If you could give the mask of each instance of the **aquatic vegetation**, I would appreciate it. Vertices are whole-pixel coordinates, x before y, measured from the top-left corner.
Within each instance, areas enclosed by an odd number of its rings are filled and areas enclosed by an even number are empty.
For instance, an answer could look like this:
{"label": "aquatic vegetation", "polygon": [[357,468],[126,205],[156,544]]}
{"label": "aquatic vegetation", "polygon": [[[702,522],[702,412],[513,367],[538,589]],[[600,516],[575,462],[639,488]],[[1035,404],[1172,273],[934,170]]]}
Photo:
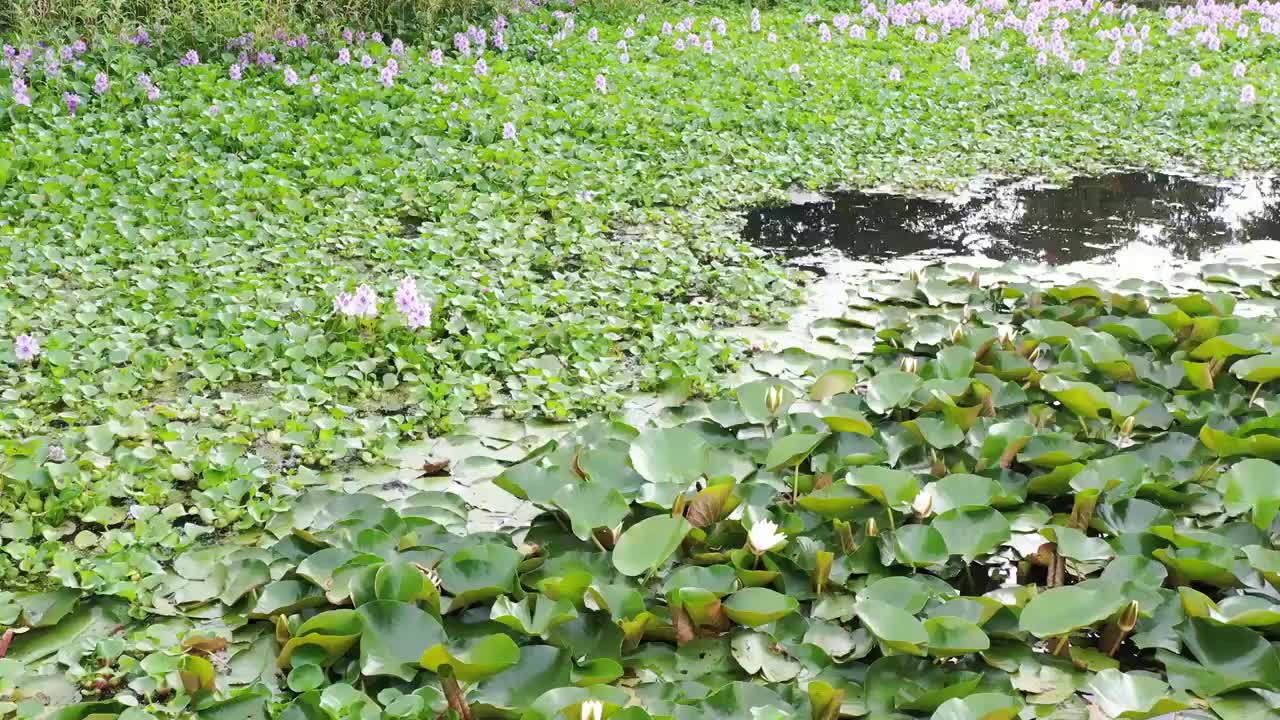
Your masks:
{"label": "aquatic vegetation", "polygon": [[[1209,266],[1199,288],[1054,286],[1002,269],[977,278],[943,269],[860,285],[846,314],[813,326],[836,360],[792,352],[755,356],[724,327],[778,320],[797,297],[797,276],[739,241],[737,211],[801,184],[945,186],[984,171],[1064,173],[1107,166],[1179,163],[1225,172],[1275,164],[1275,8],[1208,3],[1159,13],[1094,2],[1009,4],[991,0],[799,12],[674,6],[631,19],[531,6],[422,47],[376,33],[242,35],[216,48],[171,47],[161,32],[5,47],[0,74],[0,268],[0,557],[2,711],[32,718],[46,705],[74,705],[65,717],[146,713],[219,717],[436,717],[450,709],[464,717],[1006,717],[1151,716],[1187,708],[1228,718],[1266,716],[1280,687],[1273,633],[1276,377],[1276,267]],[[621,409],[636,392],[653,393],[663,413],[601,417],[571,428],[555,423]],[[517,538],[474,521],[499,506],[532,516]],[[724,377],[746,360],[769,376],[729,390]]]}

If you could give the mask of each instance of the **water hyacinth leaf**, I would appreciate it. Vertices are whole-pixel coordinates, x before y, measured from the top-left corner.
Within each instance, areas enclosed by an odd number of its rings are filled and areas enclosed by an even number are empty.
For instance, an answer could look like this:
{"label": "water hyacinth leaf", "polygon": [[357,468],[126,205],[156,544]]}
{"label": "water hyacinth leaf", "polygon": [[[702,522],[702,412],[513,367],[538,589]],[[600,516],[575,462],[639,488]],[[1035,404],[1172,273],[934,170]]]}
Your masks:
{"label": "water hyacinth leaf", "polygon": [[414,604],[393,600],[377,600],[362,605],[357,609],[363,621],[363,630],[360,637],[360,668],[363,675],[387,675],[410,681],[419,671],[419,663],[424,649],[445,642],[444,630],[437,619]]}
{"label": "water hyacinth leaf", "polygon": [[1218,488],[1223,497],[1223,502],[1228,512],[1237,515],[1249,512],[1255,525],[1263,529],[1269,527],[1280,509],[1280,465],[1264,459],[1252,458],[1235,464],[1218,478]]}
{"label": "water hyacinth leaf", "polygon": [[1048,638],[1066,634],[1078,629],[1090,627],[1112,616],[1126,604],[1126,599],[1112,584],[1090,579],[1077,585],[1051,588],[1035,595],[1022,610],[1019,622],[1021,629],[1041,638]]}
{"label": "water hyacinth leaf", "polygon": [[624,531],[619,539],[612,556],[613,566],[624,575],[635,576],[652,571],[661,566],[675,551],[693,527],[684,517],[654,516],[641,521]]}
{"label": "water hyacinth leaf", "polygon": [[863,598],[856,603],[855,610],[857,615],[867,629],[879,640],[894,651],[910,655],[925,655],[928,641],[928,634],[923,623],[913,615],[899,608],[875,599]]}
{"label": "water hyacinth leaf", "polygon": [[326,664],[332,663],[354,646],[364,628],[362,616],[355,610],[347,609],[337,609],[319,613],[302,623],[281,649],[277,662],[281,668],[291,667],[294,653],[305,652],[304,648],[314,647],[320,650]]}
{"label": "water hyacinth leaf", "polygon": [[797,610],[800,604],[794,597],[782,594],[770,589],[761,587],[749,587],[734,593],[725,600],[722,606],[725,613],[736,623],[750,627],[756,627],[773,622]]}
{"label": "water hyacinth leaf", "polygon": [[521,555],[513,548],[493,543],[464,546],[445,559],[438,567],[442,588],[454,596],[450,607],[461,607],[510,592],[514,582]]}
{"label": "water hyacinth leaf", "polygon": [[631,444],[630,459],[635,470],[651,483],[687,485],[706,472],[709,448],[702,437],[690,430],[682,428],[671,428],[665,429],[651,428],[642,432]]}
{"label": "water hyacinth leaf", "polygon": [[424,668],[438,674],[447,665],[460,681],[467,682],[476,682],[492,676],[519,662],[522,650],[507,635],[496,634],[446,643],[439,643],[429,647],[420,657],[420,664]]}

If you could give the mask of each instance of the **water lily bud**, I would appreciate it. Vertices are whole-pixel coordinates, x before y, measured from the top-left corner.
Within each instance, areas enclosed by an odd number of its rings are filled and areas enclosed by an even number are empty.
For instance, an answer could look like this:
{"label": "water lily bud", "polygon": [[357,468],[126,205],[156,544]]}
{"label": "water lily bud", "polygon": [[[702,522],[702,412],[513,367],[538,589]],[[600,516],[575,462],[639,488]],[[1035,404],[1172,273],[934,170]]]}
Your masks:
{"label": "water lily bud", "polygon": [[1011,325],[997,325],[998,337],[998,341],[1003,345],[1009,345],[1013,344],[1017,337],[1016,328]]}
{"label": "water lily bud", "polygon": [[866,535],[869,537],[875,537],[879,535],[878,524],[875,518],[871,518],[867,521],[866,530]]}
{"label": "water lily bud", "polygon": [[603,701],[593,699],[584,701],[581,706],[580,715],[580,720],[601,720],[603,716]]}
{"label": "water lily bud", "polygon": [[768,520],[764,520],[754,524],[748,532],[748,543],[752,552],[757,555],[761,555],[775,548],[780,546],[786,542],[786,535],[780,531],[776,524]]}
{"label": "water lily bud", "polygon": [[1136,416],[1128,416],[1121,425],[1120,432],[1126,436],[1132,434],[1136,423]]}
{"label": "water lily bud", "polygon": [[903,371],[910,373],[916,373],[919,367],[919,359],[913,356],[906,356],[901,359],[900,366]]}
{"label": "water lily bud", "polygon": [[1138,602],[1135,600],[1129,603],[1117,619],[1117,626],[1126,633],[1133,631],[1137,624],[1139,617],[1139,612],[1140,608]]}
{"label": "water lily bud", "polygon": [[973,309],[970,305],[966,304],[963,308],[962,314],[963,322],[967,324],[967,323],[971,322],[974,313]]}
{"label": "water lily bud", "polygon": [[931,512],[933,503],[933,497],[932,493],[924,492],[920,492],[915,497],[912,503],[913,512],[920,518],[924,518],[929,516]]}
{"label": "water lily bud", "polygon": [[952,342],[958,344],[963,340],[966,334],[962,324],[956,325],[951,334],[951,338]]}
{"label": "water lily bud", "polygon": [[783,387],[779,385],[774,385],[769,387],[766,393],[765,400],[766,408],[770,415],[776,415],[781,407],[783,396]]}

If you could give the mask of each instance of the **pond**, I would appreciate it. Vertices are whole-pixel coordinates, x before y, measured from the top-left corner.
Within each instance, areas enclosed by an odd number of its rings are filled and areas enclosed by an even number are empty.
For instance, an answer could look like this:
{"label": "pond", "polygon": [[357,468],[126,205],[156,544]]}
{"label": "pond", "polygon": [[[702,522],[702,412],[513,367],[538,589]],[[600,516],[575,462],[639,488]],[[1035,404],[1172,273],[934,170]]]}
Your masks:
{"label": "pond", "polygon": [[1000,261],[1038,262],[1056,266],[1080,262],[1110,265],[1112,270],[1140,277],[1150,270],[1200,259],[1201,255],[1264,239],[1280,238],[1280,178],[1259,176],[1221,183],[1164,173],[1124,172],[1092,177],[1078,177],[1061,186],[1031,181],[989,183],[967,193],[936,197],[875,192],[844,192],[820,196],[814,202],[750,211],[743,237],[757,246],[782,254],[794,263],[820,272],[835,259],[878,261],[894,258],[980,256]]}

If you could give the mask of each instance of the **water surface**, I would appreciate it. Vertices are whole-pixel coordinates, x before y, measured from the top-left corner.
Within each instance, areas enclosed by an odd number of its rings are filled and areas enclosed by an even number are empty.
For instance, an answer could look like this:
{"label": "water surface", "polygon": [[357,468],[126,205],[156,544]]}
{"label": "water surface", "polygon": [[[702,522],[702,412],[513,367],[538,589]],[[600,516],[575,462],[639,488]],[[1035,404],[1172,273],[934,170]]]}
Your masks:
{"label": "water surface", "polygon": [[1080,262],[1106,264],[1129,275],[1142,276],[1147,269],[1200,259],[1203,254],[1259,240],[1280,238],[1280,177],[1258,177],[1218,183],[1165,173],[1125,172],[1093,177],[1079,177],[1061,186],[1030,182],[999,182],[959,196],[929,197],[872,192],[846,192],[823,196],[815,202],[750,211],[743,237],[755,245],[780,253],[799,265],[821,270],[833,258],[874,261],[909,256],[941,257],[980,256],[994,260],[1038,262],[1056,266]]}

